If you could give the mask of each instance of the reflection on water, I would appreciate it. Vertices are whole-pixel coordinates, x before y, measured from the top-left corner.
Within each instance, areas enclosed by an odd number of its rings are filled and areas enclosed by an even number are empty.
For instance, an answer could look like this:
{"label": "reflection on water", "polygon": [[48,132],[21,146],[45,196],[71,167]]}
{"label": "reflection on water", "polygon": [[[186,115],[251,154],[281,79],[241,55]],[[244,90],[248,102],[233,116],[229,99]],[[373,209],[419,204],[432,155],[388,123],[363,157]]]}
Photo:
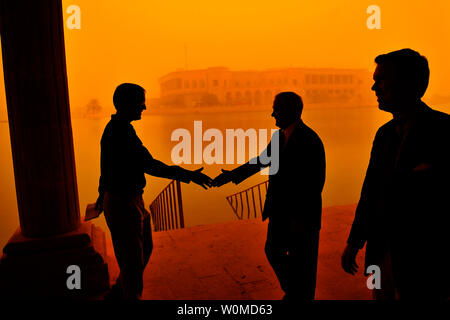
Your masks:
{"label": "reflection on water", "polygon": [[[378,127],[390,119],[389,114],[381,112],[375,107],[343,109],[309,109],[305,107],[303,120],[318,133],[325,145],[327,164],[327,177],[323,197],[325,206],[348,204],[357,202],[368,161],[373,138]],[[171,150],[178,143],[171,141],[172,130],[185,128],[192,132],[194,120],[203,120],[203,131],[212,128],[217,128],[225,134],[225,129],[275,129],[274,120],[270,116],[270,111],[230,113],[167,115],[151,115],[151,108],[141,120],[133,123],[138,135],[154,157],[171,165]],[[86,205],[96,201],[99,174],[100,140],[104,128],[110,118],[100,119],[72,119],[80,205],[83,217]],[[218,189],[205,190],[194,184],[182,184],[182,193],[186,226],[230,221],[236,218],[224,197],[265,180],[267,176],[255,175],[238,186],[230,184]],[[2,208],[0,230],[0,247],[4,246],[6,242],[18,225],[18,216],[8,127],[7,123],[0,123],[1,156],[0,161],[0,197]],[[168,180],[147,176],[147,185],[144,196],[147,207],[159,193],[169,182]],[[213,178],[219,174],[221,168],[230,169],[236,165],[205,165],[204,172]],[[95,222],[106,229],[106,224],[103,217]],[[185,165],[189,169],[197,169],[200,165]]]}

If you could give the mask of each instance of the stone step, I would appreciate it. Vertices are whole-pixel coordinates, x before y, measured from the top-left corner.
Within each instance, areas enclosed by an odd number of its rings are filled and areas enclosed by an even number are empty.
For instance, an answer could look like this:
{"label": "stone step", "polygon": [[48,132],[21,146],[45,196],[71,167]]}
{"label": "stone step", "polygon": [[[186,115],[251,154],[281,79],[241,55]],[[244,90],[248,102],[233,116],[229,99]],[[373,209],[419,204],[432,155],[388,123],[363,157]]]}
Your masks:
{"label": "stone step", "polygon": [[[265,257],[264,250],[267,228],[267,223],[257,219],[252,220],[243,220],[211,225],[205,225],[170,231],[153,233],[154,251],[144,274],[144,286],[143,299],[158,300],[276,300],[284,297],[275,275]],[[347,275],[342,269],[340,260],[354,215],[355,206],[342,206],[323,209],[323,225],[320,238],[316,299],[324,300],[361,299],[371,299],[371,293],[366,286],[366,279],[362,274],[364,251],[359,254],[357,262],[361,268],[356,276]],[[111,280],[114,282],[119,272],[115,259],[111,239],[107,239],[107,249]]]}

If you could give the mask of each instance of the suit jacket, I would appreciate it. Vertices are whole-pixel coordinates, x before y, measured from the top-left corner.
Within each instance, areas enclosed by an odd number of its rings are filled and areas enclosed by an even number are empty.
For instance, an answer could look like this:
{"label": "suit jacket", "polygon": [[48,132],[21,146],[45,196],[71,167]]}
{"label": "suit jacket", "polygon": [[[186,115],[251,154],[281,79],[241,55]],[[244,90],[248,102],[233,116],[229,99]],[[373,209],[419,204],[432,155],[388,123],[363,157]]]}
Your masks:
{"label": "suit jacket", "polygon": [[[321,224],[322,200],[321,195],[325,180],[325,151],[321,140],[317,134],[300,120],[283,149],[284,135],[280,134],[279,168],[277,173],[269,176],[269,184],[262,216],[264,221],[271,216],[284,219],[296,218],[305,226],[319,231]],[[233,182],[237,184],[266,167],[275,165],[271,163],[267,165],[262,164],[258,157],[256,164],[247,163],[233,170]],[[265,152],[270,155],[273,137]]]}
{"label": "suit jacket", "polygon": [[410,270],[419,265],[425,270],[436,264],[440,267],[447,265],[448,247],[449,183],[450,118],[448,114],[433,110],[423,103],[409,130],[403,136],[399,131],[398,120],[392,120],[379,129],[374,140],[369,164],[350,234],[347,242],[355,247],[362,248],[366,242],[366,266],[379,264],[385,252],[389,249],[393,262],[398,270]]}

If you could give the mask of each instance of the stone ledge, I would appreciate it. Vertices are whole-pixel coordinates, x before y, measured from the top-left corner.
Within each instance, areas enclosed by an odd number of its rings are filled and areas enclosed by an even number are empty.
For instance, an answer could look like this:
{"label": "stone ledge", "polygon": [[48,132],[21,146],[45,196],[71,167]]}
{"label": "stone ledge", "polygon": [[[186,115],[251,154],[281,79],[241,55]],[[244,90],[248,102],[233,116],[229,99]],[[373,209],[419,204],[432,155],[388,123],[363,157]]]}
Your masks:
{"label": "stone ledge", "polygon": [[56,236],[41,238],[29,238],[22,235],[19,227],[3,249],[3,254],[10,256],[20,255],[39,252],[51,251],[55,251],[63,249],[77,248],[91,244],[92,232],[92,223],[82,223],[79,228],[71,232]]}
{"label": "stone ledge", "polygon": [[[79,229],[67,234],[43,239],[32,239],[24,237],[17,230],[4,250],[5,254],[0,260],[0,297],[17,298],[85,298],[95,297],[109,289],[109,277],[106,254],[105,237],[102,230],[90,223],[82,223]],[[68,278],[67,269],[71,265],[76,265],[80,267],[81,273],[81,290],[68,290],[66,283]]]}

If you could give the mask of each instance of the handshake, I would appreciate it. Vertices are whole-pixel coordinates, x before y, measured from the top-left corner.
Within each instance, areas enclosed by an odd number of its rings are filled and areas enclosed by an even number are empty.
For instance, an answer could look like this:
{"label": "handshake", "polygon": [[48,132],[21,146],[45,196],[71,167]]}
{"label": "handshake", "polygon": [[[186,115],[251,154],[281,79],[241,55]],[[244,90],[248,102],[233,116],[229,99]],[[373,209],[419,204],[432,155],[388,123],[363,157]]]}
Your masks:
{"label": "handshake", "polygon": [[220,187],[232,181],[233,175],[231,171],[229,171],[222,169],[222,173],[219,175],[214,179],[212,179],[208,176],[203,173],[202,172],[204,168],[199,169],[194,171],[190,171],[191,173],[191,178],[190,176],[191,181],[199,185],[205,189],[207,189],[207,187]]}

